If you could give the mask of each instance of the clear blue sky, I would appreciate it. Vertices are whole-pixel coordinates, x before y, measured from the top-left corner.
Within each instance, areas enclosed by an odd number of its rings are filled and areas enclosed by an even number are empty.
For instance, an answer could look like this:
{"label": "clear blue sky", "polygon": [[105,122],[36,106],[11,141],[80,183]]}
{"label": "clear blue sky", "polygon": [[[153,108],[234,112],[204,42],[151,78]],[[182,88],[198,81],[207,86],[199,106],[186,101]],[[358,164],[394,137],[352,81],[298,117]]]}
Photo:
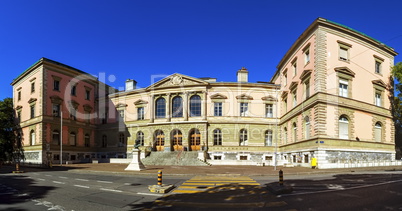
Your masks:
{"label": "clear blue sky", "polygon": [[[402,1],[338,1],[331,3],[327,1],[212,0],[159,0],[121,0],[117,1],[91,0],[0,0],[0,74],[0,99],[12,96],[11,81],[43,56],[95,75],[104,72],[112,81],[106,80],[108,84],[117,88],[124,86],[124,82],[127,78],[138,80],[138,87],[145,87],[151,84],[152,80],[160,80],[152,75],[169,75],[176,72],[195,77],[215,77],[220,81],[236,81],[236,70],[244,66],[249,69],[249,82],[270,80],[279,62],[291,45],[306,28],[319,16],[348,26],[375,38],[392,47],[398,52],[402,54]],[[402,57],[397,55],[395,62],[402,61]]]}

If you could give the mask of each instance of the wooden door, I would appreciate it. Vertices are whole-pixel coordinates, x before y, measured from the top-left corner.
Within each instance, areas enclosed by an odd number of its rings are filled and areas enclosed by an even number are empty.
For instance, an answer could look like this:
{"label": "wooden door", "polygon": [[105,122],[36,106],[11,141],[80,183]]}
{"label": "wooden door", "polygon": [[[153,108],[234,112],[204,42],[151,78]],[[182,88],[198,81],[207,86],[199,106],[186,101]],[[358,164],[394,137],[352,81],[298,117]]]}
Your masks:
{"label": "wooden door", "polygon": [[190,146],[192,151],[199,151],[200,149],[200,133],[198,132],[193,132],[195,133],[191,134],[190,141]]}
{"label": "wooden door", "polygon": [[164,134],[158,134],[156,138],[156,150],[159,151],[164,151]]}
{"label": "wooden door", "polygon": [[183,150],[182,141],[182,134],[175,134],[173,137],[173,145],[174,151],[181,151]]}

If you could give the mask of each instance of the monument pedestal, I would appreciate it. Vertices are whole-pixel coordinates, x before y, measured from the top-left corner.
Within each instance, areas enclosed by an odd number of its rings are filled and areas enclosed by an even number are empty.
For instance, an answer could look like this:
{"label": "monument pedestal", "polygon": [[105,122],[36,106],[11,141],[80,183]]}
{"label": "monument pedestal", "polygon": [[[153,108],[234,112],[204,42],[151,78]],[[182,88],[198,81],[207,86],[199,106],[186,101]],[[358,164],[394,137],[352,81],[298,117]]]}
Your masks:
{"label": "monument pedestal", "polygon": [[131,162],[125,170],[138,171],[144,170],[146,169],[142,162],[141,163],[140,154],[141,151],[138,149],[133,149],[132,154],[133,154],[133,158]]}

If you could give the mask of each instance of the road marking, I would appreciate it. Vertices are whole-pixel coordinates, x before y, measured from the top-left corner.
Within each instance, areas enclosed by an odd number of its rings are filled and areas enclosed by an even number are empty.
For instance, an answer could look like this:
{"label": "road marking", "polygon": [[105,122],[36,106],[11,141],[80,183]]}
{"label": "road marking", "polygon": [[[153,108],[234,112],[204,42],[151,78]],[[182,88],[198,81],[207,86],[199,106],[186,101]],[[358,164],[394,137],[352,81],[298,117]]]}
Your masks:
{"label": "road marking", "polygon": [[102,181],[98,180],[97,182],[102,183],[112,183],[114,182],[108,181]]}
{"label": "road marking", "polygon": [[63,182],[55,181],[51,181],[54,183],[61,184],[66,184]]}
{"label": "road marking", "polygon": [[124,183],[124,185],[131,185],[131,183]]}
{"label": "road marking", "polygon": [[312,192],[296,193],[290,194],[278,195],[277,197],[291,196],[300,195],[306,195],[310,194],[323,193],[339,191],[343,191],[355,189],[366,188],[375,186],[386,185],[388,184],[402,182],[402,180],[397,180],[393,181],[390,181],[374,184],[363,185],[354,187],[347,188],[341,189],[337,189],[325,190]]}
{"label": "road marking", "polygon": [[40,178],[36,178],[41,181],[45,181],[45,179]]}
{"label": "road marking", "polygon": [[159,194],[149,193],[143,193],[139,192],[136,194],[143,195],[156,196],[163,196],[163,194]]}
{"label": "road marking", "polygon": [[74,180],[83,181],[90,181],[86,179],[81,179],[78,178]]}
{"label": "road marking", "polygon": [[66,179],[68,179],[68,177],[59,176],[59,178]]}
{"label": "road marking", "polygon": [[75,185],[73,186],[77,187],[86,188],[91,188],[89,186]]}
{"label": "road marking", "polygon": [[115,192],[120,192],[120,193],[124,191],[111,189],[100,188],[100,190],[108,191]]}

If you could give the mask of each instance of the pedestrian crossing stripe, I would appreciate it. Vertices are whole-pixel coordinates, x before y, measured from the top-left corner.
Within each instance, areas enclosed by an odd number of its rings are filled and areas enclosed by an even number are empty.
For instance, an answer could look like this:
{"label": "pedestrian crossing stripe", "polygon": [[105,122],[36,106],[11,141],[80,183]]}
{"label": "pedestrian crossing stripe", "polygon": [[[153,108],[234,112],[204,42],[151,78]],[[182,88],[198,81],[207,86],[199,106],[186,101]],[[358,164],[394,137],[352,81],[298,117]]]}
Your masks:
{"label": "pedestrian crossing stripe", "polygon": [[234,177],[212,176],[196,176],[191,179],[186,181],[180,186],[175,190],[171,193],[194,193],[203,192],[213,188],[219,191],[225,189],[225,190],[236,189],[243,189],[244,187],[229,187],[226,185],[233,185],[256,186],[260,185],[259,183],[249,177],[246,176]]}

